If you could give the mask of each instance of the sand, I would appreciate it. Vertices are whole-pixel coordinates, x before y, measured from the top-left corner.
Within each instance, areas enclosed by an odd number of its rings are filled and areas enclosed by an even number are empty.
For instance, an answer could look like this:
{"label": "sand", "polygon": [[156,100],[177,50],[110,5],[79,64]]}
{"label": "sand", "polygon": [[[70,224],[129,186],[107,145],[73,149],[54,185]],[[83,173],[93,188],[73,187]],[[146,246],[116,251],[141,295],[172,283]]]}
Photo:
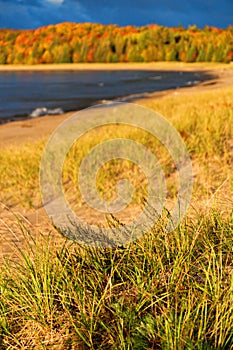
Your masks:
{"label": "sand", "polygon": [[233,64],[211,63],[194,63],[172,62],[162,62],[140,63],[134,63],[90,63],[56,64],[49,64],[27,65],[0,65],[0,71],[38,71],[42,70],[46,71],[55,70],[178,70],[182,69],[189,70],[197,70],[222,69],[229,68],[233,69]]}

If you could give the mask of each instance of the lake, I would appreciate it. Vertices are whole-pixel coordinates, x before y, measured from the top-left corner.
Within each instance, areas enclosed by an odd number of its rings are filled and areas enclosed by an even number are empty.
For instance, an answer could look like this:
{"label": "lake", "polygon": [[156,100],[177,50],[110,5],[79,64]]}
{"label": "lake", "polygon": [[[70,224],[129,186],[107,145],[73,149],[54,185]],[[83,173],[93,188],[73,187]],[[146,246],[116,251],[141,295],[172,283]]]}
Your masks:
{"label": "lake", "polygon": [[116,99],[121,100],[128,101],[150,92],[159,91],[186,86],[192,86],[210,78],[211,77],[202,72],[173,71],[121,70],[92,71],[88,70],[78,71],[62,71],[10,71],[0,72],[0,122],[5,122],[21,118],[27,118],[37,108],[47,108],[51,110],[59,108],[66,112],[67,111],[78,110],[94,104]]}

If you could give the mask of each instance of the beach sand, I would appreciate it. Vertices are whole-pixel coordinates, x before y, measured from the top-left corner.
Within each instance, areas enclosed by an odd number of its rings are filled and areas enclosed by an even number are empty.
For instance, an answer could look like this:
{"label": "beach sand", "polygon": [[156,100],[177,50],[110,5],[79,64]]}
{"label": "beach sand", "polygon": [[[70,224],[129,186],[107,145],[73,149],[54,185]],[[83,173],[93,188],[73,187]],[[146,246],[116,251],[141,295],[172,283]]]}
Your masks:
{"label": "beach sand", "polygon": [[57,70],[182,70],[212,70],[225,69],[233,68],[233,64],[215,63],[208,62],[196,63],[170,62],[164,62],[136,63],[129,62],[131,63],[85,63],[49,64],[27,65],[22,65],[18,64],[14,65],[0,65],[0,71],[38,71],[42,70],[46,71]]}
{"label": "beach sand", "polygon": [[190,70],[201,69],[211,69],[228,68],[232,66],[230,64],[216,63],[202,62],[204,63],[194,63],[172,62],[161,62],[139,63],[135,62],[135,63],[129,62],[131,63],[86,63],[48,64],[26,65],[15,64],[15,65],[0,65],[0,71],[23,71],[52,70],[162,70],[175,70],[186,69]]}

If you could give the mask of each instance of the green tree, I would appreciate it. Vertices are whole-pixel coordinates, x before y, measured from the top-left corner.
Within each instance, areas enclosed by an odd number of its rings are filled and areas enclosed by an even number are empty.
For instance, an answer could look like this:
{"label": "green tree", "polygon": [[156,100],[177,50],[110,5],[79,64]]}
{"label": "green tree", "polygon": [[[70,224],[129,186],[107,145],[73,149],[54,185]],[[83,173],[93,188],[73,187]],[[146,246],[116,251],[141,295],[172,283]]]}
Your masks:
{"label": "green tree", "polygon": [[166,61],[178,61],[179,59],[179,55],[177,47],[177,45],[173,44],[172,45],[171,44],[167,50],[166,55]]}
{"label": "green tree", "polygon": [[0,64],[6,64],[7,62],[7,56],[5,52],[0,47]]}
{"label": "green tree", "polygon": [[64,43],[61,47],[61,50],[60,63],[71,63],[72,61],[72,54],[68,43]]}
{"label": "green tree", "polygon": [[199,49],[196,61],[198,62],[202,62],[206,61],[206,47],[203,46]]}
{"label": "green tree", "polygon": [[72,53],[68,44],[69,43],[64,43],[64,44],[57,46],[54,47],[52,51],[52,55],[53,57],[54,63],[71,63],[72,61]]}
{"label": "green tree", "polygon": [[212,57],[212,61],[215,62],[223,62],[226,55],[225,54],[225,48],[224,46],[220,44],[220,45],[216,47],[213,53]]}
{"label": "green tree", "polygon": [[143,62],[144,60],[144,59],[138,46],[136,45],[132,45],[128,50],[128,58],[129,62]]}
{"label": "green tree", "polygon": [[186,62],[195,62],[196,60],[197,55],[197,51],[196,47],[192,44],[189,48],[187,52]]}
{"label": "green tree", "polygon": [[212,43],[208,46],[207,50],[206,59],[207,63],[208,62],[212,61],[213,53],[214,53],[214,49]]}
{"label": "green tree", "polygon": [[96,47],[94,55],[94,61],[97,62],[108,62],[108,61],[107,57],[110,52],[110,42],[109,38],[104,38],[104,39],[100,41],[100,42]]}

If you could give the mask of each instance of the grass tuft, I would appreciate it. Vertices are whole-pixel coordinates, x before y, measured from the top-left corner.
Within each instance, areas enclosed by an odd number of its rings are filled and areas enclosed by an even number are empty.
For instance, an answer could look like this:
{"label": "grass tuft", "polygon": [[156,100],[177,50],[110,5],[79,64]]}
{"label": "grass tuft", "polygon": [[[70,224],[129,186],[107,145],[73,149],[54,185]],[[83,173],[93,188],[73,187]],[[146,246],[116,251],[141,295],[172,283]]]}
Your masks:
{"label": "grass tuft", "polygon": [[19,261],[5,263],[1,273],[0,323],[2,331],[2,348],[45,349],[49,348],[70,349],[216,349],[231,349],[233,342],[233,277],[232,250],[233,218],[223,219],[219,213],[213,212],[209,217],[201,218],[195,224],[188,220],[172,233],[167,234],[161,225],[139,240],[125,247],[113,249],[100,249],[83,247],[66,242],[56,254],[49,249],[49,245],[43,245],[39,248],[35,241],[28,242],[29,250],[20,252],[21,257]]}

